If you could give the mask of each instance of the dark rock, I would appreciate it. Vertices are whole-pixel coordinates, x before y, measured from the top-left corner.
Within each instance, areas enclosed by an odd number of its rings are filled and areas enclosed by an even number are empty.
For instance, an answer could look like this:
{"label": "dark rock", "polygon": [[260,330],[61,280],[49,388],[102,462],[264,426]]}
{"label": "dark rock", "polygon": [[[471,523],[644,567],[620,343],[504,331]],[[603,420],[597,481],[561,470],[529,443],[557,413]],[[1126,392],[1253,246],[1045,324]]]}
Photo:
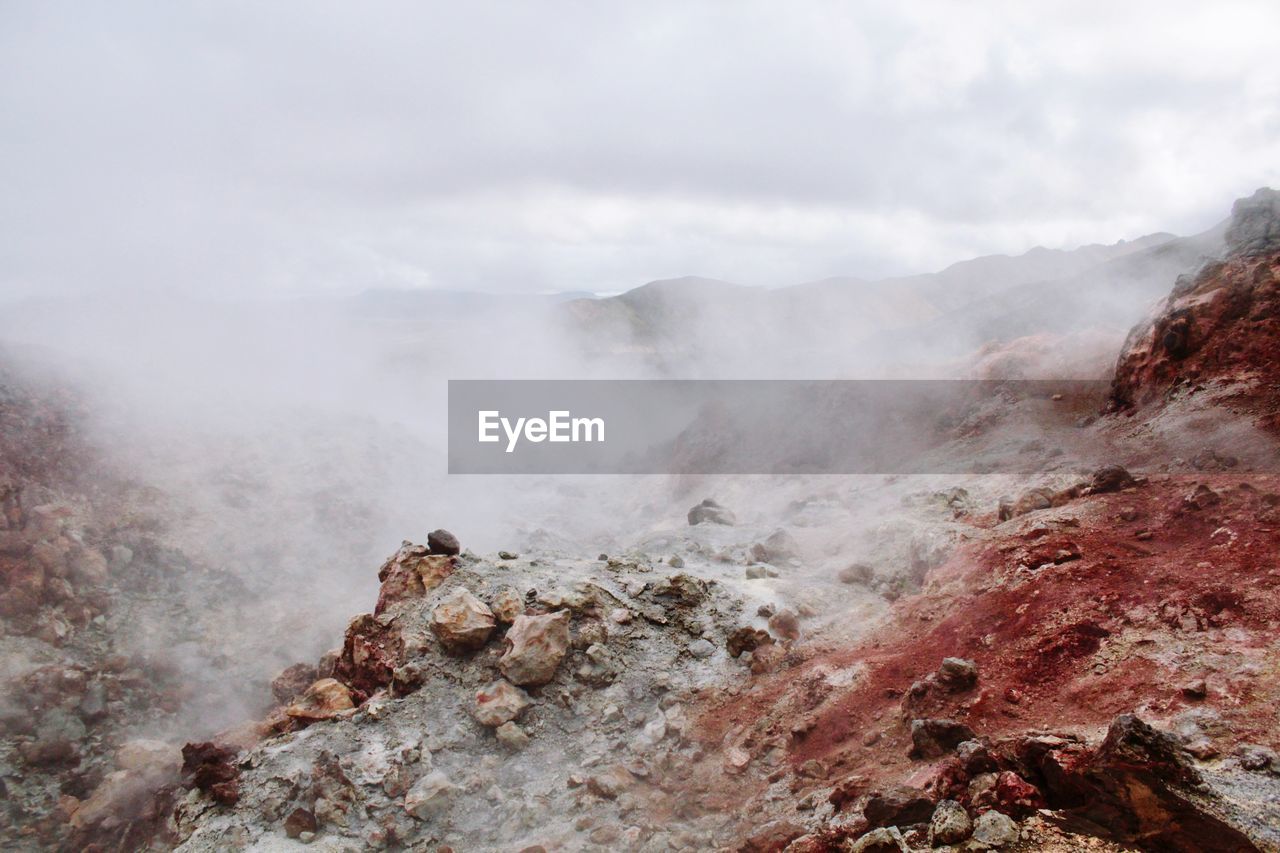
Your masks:
{"label": "dark rock", "polygon": [[943,660],[938,671],[938,680],[946,688],[953,691],[961,691],[970,689],[975,686],[978,680],[978,669],[974,661],[956,657],[948,657]]}
{"label": "dark rock", "polygon": [[784,820],[778,820],[766,824],[750,836],[738,849],[742,853],[777,853],[787,847],[790,842],[805,834],[805,829],[800,825]]}
{"label": "dark rock", "polygon": [[743,652],[754,651],[761,646],[774,643],[774,639],[767,631],[745,626],[733,632],[727,639],[726,647],[731,657],[738,658]]}
{"label": "dark rock", "polygon": [[455,556],[459,554],[461,550],[459,540],[449,531],[442,529],[437,529],[428,534],[428,553],[434,555],[442,555]]}
{"label": "dark rock", "polygon": [[189,777],[192,786],[208,794],[217,802],[223,805],[234,805],[239,799],[238,781],[239,770],[235,763],[236,753],[211,742],[187,743],[182,749],[183,761],[183,773]]}
{"label": "dark rock", "polygon": [[855,563],[839,571],[837,578],[841,583],[848,584],[868,584],[874,579],[874,570],[871,566],[861,563]]}
{"label": "dark rock", "polygon": [[955,753],[966,773],[972,776],[987,772],[991,772],[997,769],[997,763],[980,740],[969,740],[961,743],[956,747]]}
{"label": "dark rock", "polygon": [[1239,199],[1233,204],[1231,221],[1225,234],[1225,241],[1230,253],[1240,256],[1256,256],[1280,250],[1280,192],[1269,188],[1261,188],[1248,198]]}
{"label": "dark rock", "polygon": [[304,832],[316,833],[318,826],[317,819],[311,811],[303,808],[297,808],[285,819],[284,826],[286,834],[289,838],[297,838]]}
{"label": "dark rock", "polygon": [[1135,486],[1137,482],[1126,469],[1118,465],[1111,465],[1096,469],[1091,478],[1089,488],[1090,492],[1096,494],[1114,492]]}
{"label": "dark rock", "polygon": [[693,526],[704,523],[713,523],[731,526],[737,524],[735,515],[712,499],[708,498],[689,510],[687,516],[689,525]]}
{"label": "dark rock", "polygon": [[1260,817],[1225,798],[1207,782],[1172,736],[1160,732],[1130,713],[1115,717],[1102,744],[1081,768],[1082,781],[1092,787],[1087,801],[1071,811],[1075,815],[1109,829],[1117,839],[1152,850],[1206,853],[1251,851],[1268,848],[1251,836],[1260,827]]}
{"label": "dark rock", "polygon": [[298,663],[284,669],[271,683],[272,695],[279,704],[286,704],[302,693],[318,679],[316,667],[303,663]]}
{"label": "dark rock", "polygon": [[975,738],[974,732],[967,726],[954,720],[944,719],[916,719],[911,722],[911,736],[912,742],[911,757],[927,759],[940,757],[951,752],[961,743]]}
{"label": "dark rock", "polygon": [[791,535],[784,530],[779,529],[772,534],[762,543],[755,543],[751,549],[751,556],[756,562],[773,563],[778,563],[798,557],[799,546]]}
{"label": "dark rock", "polygon": [[864,807],[863,814],[872,827],[901,826],[924,823],[930,820],[934,810],[934,801],[922,791],[910,788],[899,787],[873,793]]}

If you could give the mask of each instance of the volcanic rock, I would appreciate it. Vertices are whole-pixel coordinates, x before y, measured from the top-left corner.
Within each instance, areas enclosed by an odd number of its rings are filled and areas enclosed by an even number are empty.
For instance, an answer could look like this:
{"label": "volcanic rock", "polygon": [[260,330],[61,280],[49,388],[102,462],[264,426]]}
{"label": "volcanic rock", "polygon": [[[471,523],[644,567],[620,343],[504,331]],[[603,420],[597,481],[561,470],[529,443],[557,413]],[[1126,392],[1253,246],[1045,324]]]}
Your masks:
{"label": "volcanic rock", "polygon": [[968,690],[976,685],[978,678],[978,669],[975,663],[971,660],[954,657],[948,657],[943,660],[938,671],[938,681],[949,690],[958,691]]}
{"label": "volcanic rock", "polygon": [[903,838],[901,831],[895,826],[872,829],[846,848],[852,853],[908,853],[911,849]]}
{"label": "volcanic rock", "polygon": [[516,723],[508,721],[498,726],[495,730],[495,735],[498,741],[510,750],[518,750],[524,748],[530,741],[528,734]]}
{"label": "volcanic rock", "polygon": [[516,719],[530,704],[526,693],[503,679],[497,679],[475,693],[475,717],[482,725],[496,727]]}
{"label": "volcanic rock", "polygon": [[434,555],[443,555],[454,556],[459,554],[461,550],[459,540],[449,531],[442,529],[438,529],[428,533],[428,553]]}
{"label": "volcanic rock", "polygon": [[405,796],[404,807],[409,814],[420,820],[427,820],[434,814],[444,809],[455,794],[459,793],[462,789],[451,781],[449,777],[441,770],[434,770],[415,783]]}
{"label": "volcanic rock", "polygon": [[973,823],[972,842],[981,845],[980,849],[999,848],[1014,844],[1019,838],[1019,832],[1016,822],[1011,818],[1000,812],[992,810],[982,814]]}
{"label": "volcanic rock", "polygon": [[728,652],[732,657],[737,658],[745,651],[753,651],[761,646],[774,643],[773,637],[767,631],[745,626],[738,629],[729,636],[726,644]]}
{"label": "volcanic rock", "polygon": [[289,814],[284,823],[285,834],[290,838],[297,838],[305,832],[315,833],[319,827],[314,813],[304,808],[299,807]]}
{"label": "volcanic rock", "polygon": [[1136,481],[1126,469],[1118,465],[1110,465],[1098,469],[1092,476],[1089,485],[1089,491],[1094,494],[1116,492],[1136,485]]}
{"label": "volcanic rock", "polygon": [[952,800],[944,800],[938,803],[930,821],[929,832],[930,843],[934,846],[957,844],[971,836],[973,828],[972,823],[964,807]]}
{"label": "volcanic rock", "polygon": [[779,529],[772,534],[762,543],[755,543],[751,549],[751,558],[758,562],[779,563],[797,557],[799,552],[798,544],[791,535],[784,530]]}
{"label": "volcanic rock", "polygon": [[974,732],[967,726],[954,720],[944,719],[917,719],[911,721],[911,734],[912,744],[911,757],[928,759],[940,757],[953,751],[960,743],[974,739]]}
{"label": "volcanic rock", "polygon": [[317,671],[315,667],[305,663],[297,663],[286,668],[271,683],[272,694],[278,703],[283,704],[287,703],[304,691],[317,680]]}
{"label": "volcanic rock", "polygon": [[431,624],[432,630],[446,649],[455,653],[478,649],[487,642],[496,624],[494,613],[481,601],[464,588],[456,590],[432,611]]}
{"label": "volcanic rock", "polygon": [[523,598],[513,587],[502,587],[492,598],[491,609],[497,621],[503,624],[509,624],[525,611],[525,603]]}
{"label": "volcanic rock", "polygon": [[1261,188],[1248,198],[1238,199],[1233,205],[1231,221],[1225,235],[1225,241],[1231,253],[1245,257],[1266,254],[1280,250],[1280,192],[1269,188]]}
{"label": "volcanic rock", "polygon": [[928,822],[932,816],[935,806],[934,801],[921,791],[903,786],[873,793],[863,808],[863,815],[872,827],[901,826]]}
{"label": "volcanic rock", "polygon": [[224,805],[234,805],[239,799],[238,779],[240,771],[235,764],[235,753],[212,742],[187,743],[182,749],[183,763],[181,771],[190,778],[192,786],[208,794],[217,802]]}
{"label": "volcanic rock", "polygon": [[554,613],[536,616],[521,615],[516,618],[506,636],[507,649],[499,660],[499,668],[510,681],[518,685],[538,685],[547,683],[551,680],[570,646],[570,614],[566,611],[558,611]]}
{"label": "volcanic rock", "polygon": [[862,563],[854,563],[838,572],[837,579],[844,584],[870,584],[874,577],[874,569],[869,565]]}
{"label": "volcanic rock", "polygon": [[331,719],[355,707],[350,691],[345,685],[333,678],[326,678],[314,682],[297,701],[285,708],[285,713],[292,718],[307,721],[315,721]]}
{"label": "volcanic rock", "polygon": [[704,523],[712,523],[732,526],[736,524],[736,518],[733,513],[708,497],[689,510],[687,516],[689,525],[693,526]]}

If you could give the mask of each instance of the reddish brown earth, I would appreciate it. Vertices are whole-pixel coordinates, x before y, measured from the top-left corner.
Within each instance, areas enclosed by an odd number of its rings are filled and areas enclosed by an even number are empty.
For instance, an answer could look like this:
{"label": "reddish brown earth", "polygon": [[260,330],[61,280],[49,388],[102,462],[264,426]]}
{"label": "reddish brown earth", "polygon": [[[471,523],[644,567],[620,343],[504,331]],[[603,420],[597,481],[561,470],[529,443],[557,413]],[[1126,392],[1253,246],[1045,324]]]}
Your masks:
{"label": "reddish brown earth", "polygon": [[[1158,850],[1272,850],[1271,842],[1218,821],[1214,807],[1190,808],[1177,792],[1203,788],[1185,753],[1209,762],[1255,745],[1280,749],[1280,657],[1280,478],[1265,466],[1249,474],[1216,457],[1180,467],[1189,473],[1155,474],[1122,491],[1072,496],[1061,505],[1001,522],[995,514],[975,520],[975,535],[928,575],[921,593],[896,601],[888,618],[851,648],[803,638],[788,649],[773,673],[759,677],[747,691],[704,695],[700,732],[707,752],[694,777],[705,807],[740,811],[743,850],[826,850],[878,823],[869,796],[905,785],[932,799],[957,799],[975,814],[994,808],[1019,818],[1047,805],[1090,816],[1078,830]],[[1226,259],[1180,280],[1161,311],[1133,332],[1118,362],[1108,417],[1098,427],[1120,447],[1156,422],[1209,411],[1258,426],[1273,436],[1280,423],[1280,267],[1273,193],[1238,202]],[[913,758],[912,720],[954,720],[986,745],[999,776],[997,790],[982,801],[968,785],[978,773],[956,757]],[[797,803],[816,793],[843,810],[826,830],[806,835],[775,808],[767,787],[786,781]],[[934,674],[946,656],[972,660],[980,675],[972,688],[947,689]],[[787,756],[781,768],[754,774],[729,765],[724,757],[736,748],[755,761],[779,749]],[[1182,734],[1181,739],[1152,735],[1128,714]],[[1265,437],[1262,458],[1276,459],[1276,445]],[[1129,445],[1133,458],[1143,458],[1141,438]],[[1201,731],[1186,726],[1188,719],[1211,720]],[[1038,733],[1063,734],[1048,747]]]}

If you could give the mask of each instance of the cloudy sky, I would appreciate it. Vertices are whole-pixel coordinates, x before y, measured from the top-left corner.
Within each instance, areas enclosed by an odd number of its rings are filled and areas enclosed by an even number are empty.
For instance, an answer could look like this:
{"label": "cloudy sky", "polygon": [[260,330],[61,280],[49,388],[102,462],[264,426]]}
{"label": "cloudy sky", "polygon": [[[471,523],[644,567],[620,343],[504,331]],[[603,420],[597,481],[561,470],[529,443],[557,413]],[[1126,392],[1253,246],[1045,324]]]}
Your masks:
{"label": "cloudy sky", "polygon": [[832,275],[879,276],[936,269],[962,257],[1119,239],[1159,230],[1195,232],[1224,216],[1232,199],[1264,184],[1280,185],[1280,3],[1260,2],[845,2],[229,3],[26,3],[0,2],[0,295],[138,288],[268,296],[392,287],[534,291],[622,289],[656,278],[698,273],[753,284],[783,284]]}

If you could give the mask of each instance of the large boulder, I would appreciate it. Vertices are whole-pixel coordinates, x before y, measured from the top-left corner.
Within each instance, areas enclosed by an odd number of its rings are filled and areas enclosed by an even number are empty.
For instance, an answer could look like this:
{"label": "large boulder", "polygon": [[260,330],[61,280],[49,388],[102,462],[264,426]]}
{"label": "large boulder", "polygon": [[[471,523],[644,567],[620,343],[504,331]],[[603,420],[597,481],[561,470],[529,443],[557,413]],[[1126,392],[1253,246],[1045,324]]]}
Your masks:
{"label": "large boulder", "polygon": [[570,647],[570,615],[567,610],[536,616],[521,615],[516,617],[506,636],[507,649],[499,660],[499,667],[505,676],[515,684],[525,686],[545,684],[553,678],[558,667]]}

